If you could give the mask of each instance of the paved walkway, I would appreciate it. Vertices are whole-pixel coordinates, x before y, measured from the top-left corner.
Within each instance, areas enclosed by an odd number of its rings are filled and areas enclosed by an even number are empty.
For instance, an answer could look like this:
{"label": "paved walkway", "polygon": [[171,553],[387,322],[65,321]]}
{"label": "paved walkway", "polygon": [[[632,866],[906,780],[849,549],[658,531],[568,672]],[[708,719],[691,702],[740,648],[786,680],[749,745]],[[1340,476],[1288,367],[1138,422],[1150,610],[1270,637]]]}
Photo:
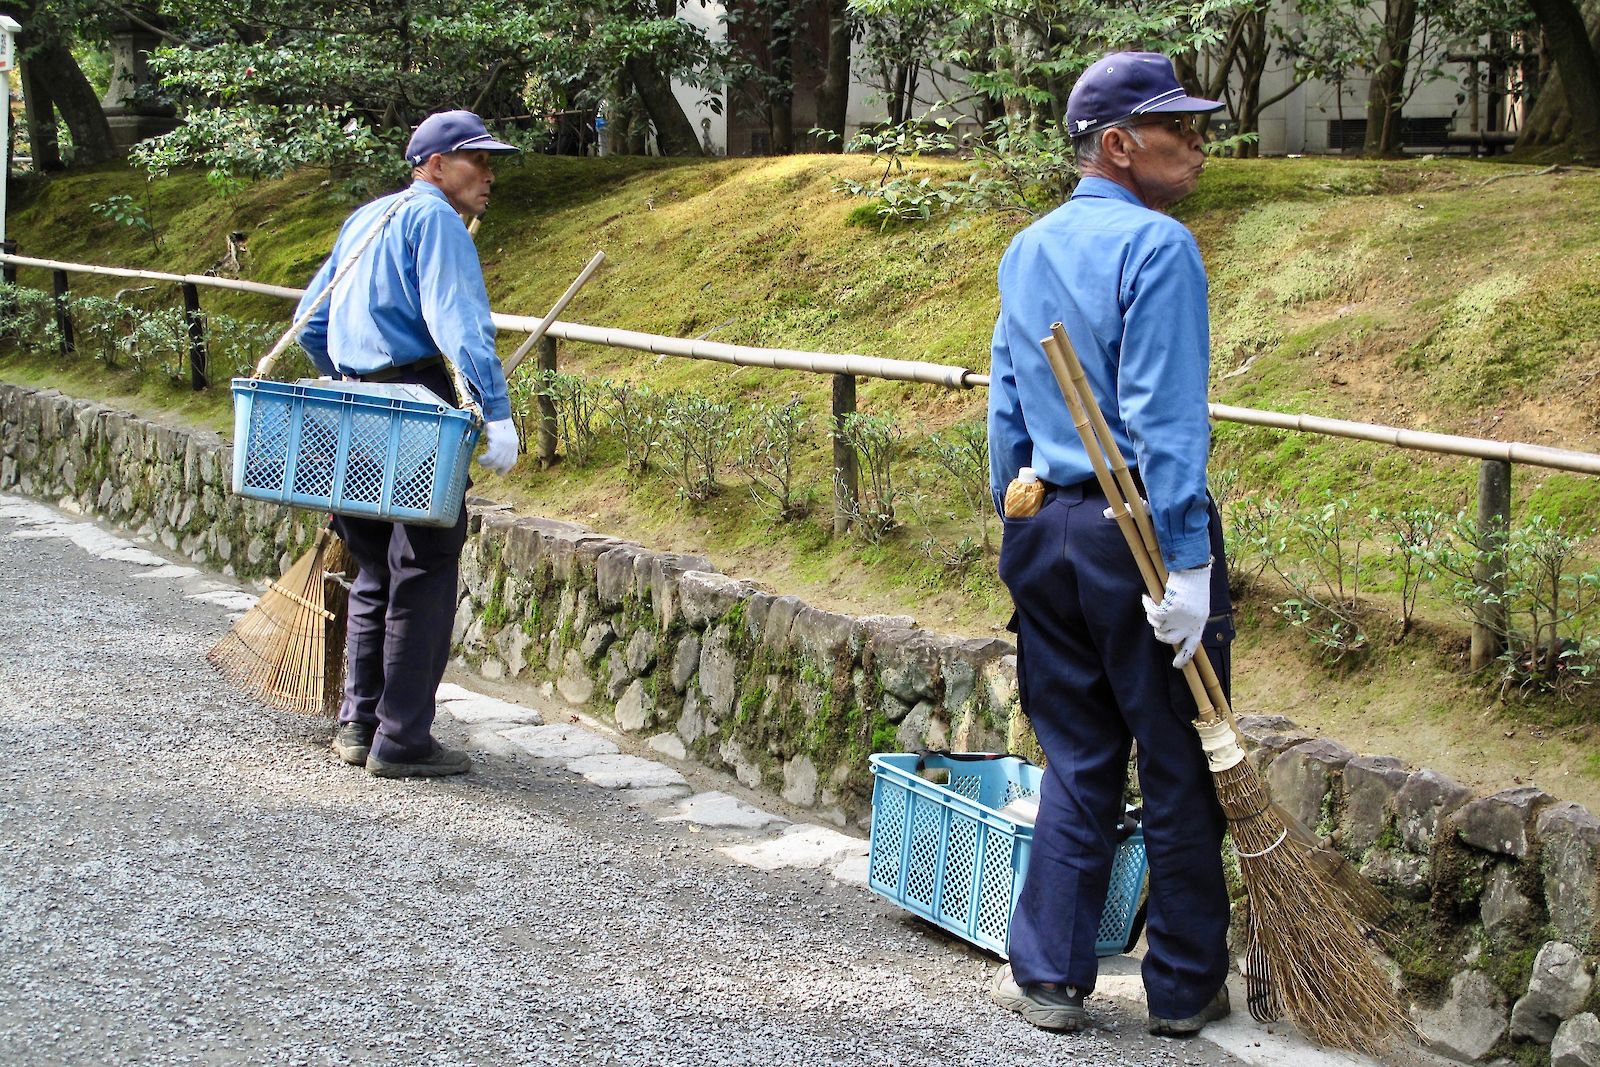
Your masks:
{"label": "paved walkway", "polygon": [[867,844],[696,765],[667,759],[542,695],[456,676],[440,690],[440,736],[476,752],[475,773],[455,780],[383,782],[331,757],[327,722],[266,710],[231,693],[203,662],[204,651],[254,600],[253,592],[37,502],[0,495],[0,680],[0,1017],[0,1061],[33,1064],[156,1063],[769,1064],[1210,1064],[1357,1065],[1372,1061],[1313,1050],[1284,1027],[1258,1027],[1242,1011],[1190,1043],[1146,1036],[1136,958],[1110,959],[1093,1007],[1101,1027],[1084,1035],[1044,1035],[990,1004],[983,990],[998,961],[903,913],[864,890]]}

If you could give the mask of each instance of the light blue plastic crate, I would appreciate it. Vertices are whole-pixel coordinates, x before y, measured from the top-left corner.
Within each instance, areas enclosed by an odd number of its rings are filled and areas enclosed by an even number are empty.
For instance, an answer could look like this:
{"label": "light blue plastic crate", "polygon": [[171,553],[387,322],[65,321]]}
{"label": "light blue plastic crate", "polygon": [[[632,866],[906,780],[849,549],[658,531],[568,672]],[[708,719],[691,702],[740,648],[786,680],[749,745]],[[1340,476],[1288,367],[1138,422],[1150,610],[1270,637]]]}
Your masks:
{"label": "light blue plastic crate", "polygon": [[450,526],[456,522],[466,486],[468,468],[481,431],[479,420],[471,413],[454,407],[423,386],[310,380],[288,383],[237,377],[232,382],[234,413],[233,492],[250,498],[350,516],[423,525]]}
{"label": "light blue plastic crate", "polygon": [[[1025,877],[1033,836],[1033,826],[1002,815],[999,810],[1016,798],[1038,794],[1042,769],[1015,756],[976,760],[912,753],[870,755],[874,779],[868,888],[910,911],[979,946],[1006,957],[1010,920]],[[1129,948],[1145,883],[1147,867],[1142,830],[1137,830],[1119,846],[1097,934],[1097,954],[1117,955]],[[938,784],[920,776],[919,769],[948,772],[948,784]]]}

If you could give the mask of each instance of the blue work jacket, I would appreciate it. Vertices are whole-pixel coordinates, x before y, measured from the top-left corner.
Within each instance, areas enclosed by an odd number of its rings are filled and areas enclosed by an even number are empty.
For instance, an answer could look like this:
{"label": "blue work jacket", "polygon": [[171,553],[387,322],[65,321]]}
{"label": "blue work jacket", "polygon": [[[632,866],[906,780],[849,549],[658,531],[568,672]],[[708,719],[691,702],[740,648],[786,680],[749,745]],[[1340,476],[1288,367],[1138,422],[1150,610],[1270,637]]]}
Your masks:
{"label": "blue work jacket", "polygon": [[478,253],[462,219],[437,186],[417,179],[407,190],[366,203],[347,219],[327,260],[311,282],[296,312],[297,319],[327,286],[337,270],[397,197],[410,197],[358,259],[335,291],[305,326],[298,340],[322,373],[367,374],[441,354],[460,367],[489,422],[509,419],[511,414],[503,371],[495,349],[495,331]]}
{"label": "blue work jacket", "polygon": [[1000,312],[993,335],[988,423],[992,490],[998,511],[1007,485],[1022,466],[1032,466],[1046,483],[1069,486],[1095,476],[1040,344],[1056,321],[1062,322],[1126,462],[1142,477],[1163,559],[1171,571],[1204,565],[1210,558],[1206,465],[1210,440],[1207,401],[1209,342],[1206,277],[1195,239],[1180,222],[1142,205],[1132,192],[1105,178],[1085,177],[1067,202],[1017,235],[1002,258],[999,270]]}

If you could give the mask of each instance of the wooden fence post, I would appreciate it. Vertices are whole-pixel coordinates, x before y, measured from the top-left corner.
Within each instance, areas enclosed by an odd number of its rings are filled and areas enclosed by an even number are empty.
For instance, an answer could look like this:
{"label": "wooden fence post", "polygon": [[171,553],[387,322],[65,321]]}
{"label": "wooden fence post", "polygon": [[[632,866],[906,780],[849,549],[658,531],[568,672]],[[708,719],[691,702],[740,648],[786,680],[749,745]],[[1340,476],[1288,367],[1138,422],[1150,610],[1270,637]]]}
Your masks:
{"label": "wooden fence post", "polygon": [[537,348],[537,370],[542,384],[536,393],[539,416],[538,445],[538,460],[541,468],[547,468],[556,462],[557,456],[557,413],[547,386],[549,376],[557,371],[557,340],[553,335],[547,334],[540,338]]}
{"label": "wooden fence post", "polygon": [[182,283],[182,289],[190,344],[189,351],[189,361],[191,373],[191,386],[194,391],[204,390],[208,383],[208,358],[203,320],[197,286],[192,283]]}
{"label": "wooden fence post", "polygon": [[852,518],[858,510],[858,480],[857,457],[854,449],[843,434],[846,416],[856,411],[856,376],[849,374],[834,374],[833,379],[832,402],[832,430],[835,501],[833,527],[834,535],[841,535],[848,531]]}
{"label": "wooden fence post", "polygon": [[68,304],[69,284],[66,270],[53,270],[56,320],[60,337],[60,351],[63,357],[70,356],[75,350],[72,321]]}
{"label": "wooden fence post", "polygon": [[1474,672],[1495,661],[1505,650],[1504,636],[1507,628],[1507,614],[1503,598],[1505,587],[1506,554],[1511,506],[1511,467],[1509,462],[1500,460],[1483,460],[1480,466],[1477,521],[1480,553],[1474,576],[1476,583],[1488,592],[1493,601],[1478,604],[1472,628],[1469,665]]}

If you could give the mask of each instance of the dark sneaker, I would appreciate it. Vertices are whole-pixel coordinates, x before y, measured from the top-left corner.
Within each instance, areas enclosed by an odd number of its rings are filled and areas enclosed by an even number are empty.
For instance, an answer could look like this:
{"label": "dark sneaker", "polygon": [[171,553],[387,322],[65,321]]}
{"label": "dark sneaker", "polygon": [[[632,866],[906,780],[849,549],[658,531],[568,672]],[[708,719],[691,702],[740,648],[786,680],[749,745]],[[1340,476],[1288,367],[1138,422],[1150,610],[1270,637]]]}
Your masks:
{"label": "dark sneaker", "polygon": [[426,777],[450,776],[467,773],[472,767],[472,757],[465,751],[449,748],[434,740],[432,748],[427,754],[415,760],[400,761],[385,760],[369,753],[365,764],[367,771],[375,777],[385,778]]}
{"label": "dark sneaker", "polygon": [[1022,986],[1015,982],[1009,964],[1000,969],[992,983],[990,990],[991,999],[1004,1008],[1018,1013],[1027,1021],[1039,1028],[1056,1031],[1074,1032],[1086,1029],[1090,1026],[1090,1018],[1083,1005],[1085,994],[1074,987],[1066,986],[1054,989],[1039,985]]}
{"label": "dark sneaker", "polygon": [[332,748],[335,753],[344,763],[356,766],[363,766],[368,758],[376,729],[375,725],[357,722],[339,723],[332,737]]}
{"label": "dark sneaker", "polygon": [[1185,1037],[1196,1035],[1209,1023],[1228,1016],[1231,1010],[1227,988],[1223,985],[1212,999],[1198,1014],[1182,1019],[1166,1019],[1150,1015],[1149,1020],[1149,1033],[1156,1036]]}

